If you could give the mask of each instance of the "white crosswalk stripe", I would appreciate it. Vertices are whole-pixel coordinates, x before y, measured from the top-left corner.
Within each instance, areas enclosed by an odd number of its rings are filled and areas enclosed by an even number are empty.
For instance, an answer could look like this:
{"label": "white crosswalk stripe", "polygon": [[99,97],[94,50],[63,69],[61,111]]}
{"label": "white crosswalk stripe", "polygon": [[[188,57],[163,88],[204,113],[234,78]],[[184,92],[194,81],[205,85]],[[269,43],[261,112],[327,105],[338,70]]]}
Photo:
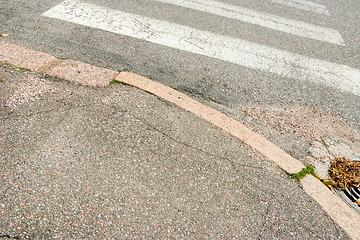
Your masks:
{"label": "white crosswalk stripe", "polygon": [[272,2],[287,6],[303,10],[313,12],[318,14],[322,14],[330,16],[329,12],[328,11],[325,6],[311,2],[303,0],[269,0]]}
{"label": "white crosswalk stripe", "polygon": [[360,70],[343,65],[308,57],[302,55],[280,50],[255,43],[222,35],[196,29],[173,23],[145,17],[91,4],[81,1],[68,0],[61,3],[43,14],[45,16],[111,32],[124,35],[162,45],[198,54],[219,59],[250,68],[270,72],[282,76],[304,81],[311,81],[318,84],[322,84],[360,96]]}
{"label": "white crosswalk stripe", "polygon": [[344,42],[339,32],[336,30],[299,21],[297,21],[281,17],[271,14],[258,12],[253,10],[216,1],[208,0],[154,0],[159,2],[171,4],[187,8],[206,12],[224,17],[230,18],[253,24],[279,31],[288,33],[303,37],[309,38],[334,44],[344,45]]}

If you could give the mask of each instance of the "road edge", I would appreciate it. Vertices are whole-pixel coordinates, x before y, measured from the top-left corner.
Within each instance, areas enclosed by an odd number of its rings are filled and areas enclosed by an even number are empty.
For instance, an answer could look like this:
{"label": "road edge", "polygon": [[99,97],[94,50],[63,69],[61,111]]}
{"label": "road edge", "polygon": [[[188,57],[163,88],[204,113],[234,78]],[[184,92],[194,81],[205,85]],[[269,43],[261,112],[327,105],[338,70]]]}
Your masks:
{"label": "road edge", "polygon": [[[2,41],[0,41],[0,62],[6,63],[35,72],[57,77],[91,86],[102,87],[108,86],[110,82],[114,80],[125,83],[157,96],[209,122],[239,139],[274,162],[282,169],[290,174],[299,172],[305,167],[302,163],[288,154],[283,150],[264,137],[256,133],[234,119],[189,97],[181,92],[137,74],[128,72],[118,72],[108,69],[98,67],[78,61],[70,60],[61,60],[49,54],[29,49]],[[334,194],[315,177],[309,175],[300,180],[304,191],[315,200],[342,229],[353,239],[360,239],[360,216],[342,200]]]}

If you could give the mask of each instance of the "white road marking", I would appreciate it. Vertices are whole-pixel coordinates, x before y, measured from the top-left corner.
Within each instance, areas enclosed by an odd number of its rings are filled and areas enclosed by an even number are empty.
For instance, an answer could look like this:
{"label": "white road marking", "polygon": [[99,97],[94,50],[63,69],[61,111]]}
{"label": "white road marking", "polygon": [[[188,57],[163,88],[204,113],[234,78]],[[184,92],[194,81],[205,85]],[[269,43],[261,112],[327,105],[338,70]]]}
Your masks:
{"label": "white road marking", "polygon": [[311,81],[318,84],[322,84],[358,95],[360,97],[360,70],[343,65],[332,63],[330,62],[280,50],[251,42],[196,29],[173,23],[162,21],[124,12],[79,1],[65,1],[43,14],[45,16],[107,31],[124,35],[162,45],[222,60],[254,69],[266,71],[282,76],[304,81]]}
{"label": "white road marking", "polygon": [[156,1],[196,10],[206,12],[228,18],[234,19],[272,29],[292,34],[299,36],[335,44],[344,45],[344,41],[340,34],[337,30],[332,29],[303,22],[277,16],[272,14],[264,13],[237,6],[232,5],[221,2],[210,0],[156,0]]}
{"label": "white road marking", "polygon": [[330,15],[325,6],[308,1],[302,0],[269,0],[272,2],[287,6],[303,10],[308,11],[314,12],[314,13],[326,15],[330,16]]}

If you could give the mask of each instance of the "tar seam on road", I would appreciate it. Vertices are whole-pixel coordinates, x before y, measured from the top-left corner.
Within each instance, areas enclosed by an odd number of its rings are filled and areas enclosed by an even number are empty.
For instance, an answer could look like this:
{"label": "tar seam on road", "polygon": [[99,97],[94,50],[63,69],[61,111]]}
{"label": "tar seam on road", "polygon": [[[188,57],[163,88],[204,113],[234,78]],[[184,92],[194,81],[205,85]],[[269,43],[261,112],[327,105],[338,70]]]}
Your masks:
{"label": "tar seam on road", "polygon": [[[0,41],[0,62],[8,63],[35,71],[44,71],[44,66],[46,69],[46,74],[50,75],[54,74],[58,77],[92,86],[107,86],[113,80],[119,81],[153,94],[182,108],[190,112],[211,123],[236,137],[274,162],[281,168],[289,173],[296,173],[302,170],[304,165],[271,142],[262,136],[252,131],[242,124],[220,112],[205,105],[169,87],[136,74],[127,72],[118,73],[111,70],[90,65],[86,63],[70,60],[62,61],[48,54],[28,49],[18,46]],[[360,216],[343,201],[337,196],[332,193],[329,189],[313,176],[309,175],[301,180],[301,183],[305,192],[318,202],[334,221],[353,239],[360,239]],[[54,70],[62,64],[60,63],[67,63],[60,67],[61,71]],[[77,74],[64,74],[68,72]]]}

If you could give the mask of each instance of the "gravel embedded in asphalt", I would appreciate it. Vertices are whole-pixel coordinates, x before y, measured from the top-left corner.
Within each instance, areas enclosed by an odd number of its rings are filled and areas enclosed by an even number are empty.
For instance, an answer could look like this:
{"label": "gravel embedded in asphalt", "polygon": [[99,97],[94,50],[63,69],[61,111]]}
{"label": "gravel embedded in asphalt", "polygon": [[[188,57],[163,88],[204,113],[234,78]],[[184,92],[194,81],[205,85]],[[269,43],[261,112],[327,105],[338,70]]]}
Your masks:
{"label": "gravel embedded in asphalt", "polygon": [[[238,140],[199,118],[156,97],[131,87],[118,84],[103,88],[88,87],[58,79],[44,78],[35,74],[0,66],[0,77],[6,80],[0,84],[1,139],[0,186],[0,235],[23,239],[30,238],[110,238],[124,239],[133,238],[177,238],[294,239],[349,239],[346,235],[320,207],[317,203],[304,193],[298,184],[272,163],[264,159]],[[32,86],[26,95],[24,86]],[[18,102],[15,108],[11,108],[13,102]]]}

